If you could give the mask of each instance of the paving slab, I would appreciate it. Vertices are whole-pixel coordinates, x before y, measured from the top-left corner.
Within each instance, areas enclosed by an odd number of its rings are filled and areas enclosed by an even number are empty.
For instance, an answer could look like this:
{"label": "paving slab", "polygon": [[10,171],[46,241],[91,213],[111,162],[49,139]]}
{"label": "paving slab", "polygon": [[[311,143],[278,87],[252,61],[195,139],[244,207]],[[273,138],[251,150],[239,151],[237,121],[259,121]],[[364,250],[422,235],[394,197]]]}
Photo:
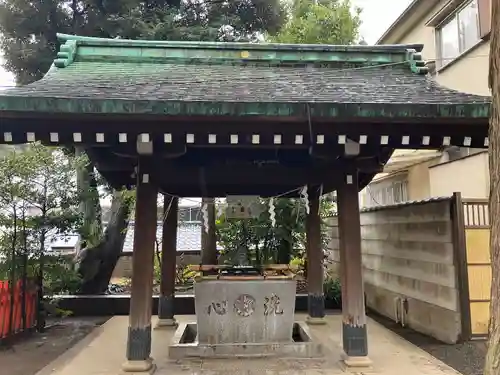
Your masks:
{"label": "paving slab", "polygon": [[[153,331],[152,355],[157,366],[156,375],[332,375],[340,374],[377,375],[460,375],[455,370],[368,318],[369,353],[373,364],[371,369],[346,370],[341,361],[341,315],[326,315],[327,324],[322,326],[309,326],[313,339],[318,340],[324,345],[326,354],[322,359],[269,358],[239,359],[169,360],[167,351],[176,328],[164,328]],[[127,336],[128,316],[118,316],[112,318],[54,362],[36,375],[122,375],[121,366],[125,360],[125,352]],[[195,322],[195,316],[180,316],[176,318],[181,322]],[[298,314],[295,321],[305,321],[305,315]],[[153,326],[157,320],[155,316]]]}

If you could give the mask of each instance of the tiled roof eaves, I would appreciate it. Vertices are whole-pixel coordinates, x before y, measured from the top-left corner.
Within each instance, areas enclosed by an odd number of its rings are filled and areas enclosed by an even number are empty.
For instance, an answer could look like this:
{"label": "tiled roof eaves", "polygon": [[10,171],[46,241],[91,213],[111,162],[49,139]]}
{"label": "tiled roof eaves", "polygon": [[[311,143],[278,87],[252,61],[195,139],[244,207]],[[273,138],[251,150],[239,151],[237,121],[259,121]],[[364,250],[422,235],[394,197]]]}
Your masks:
{"label": "tiled roof eaves", "polygon": [[465,103],[458,99],[440,103],[422,103],[417,96],[414,102],[399,103],[395,102],[330,103],[306,102],[219,102],[156,100],[114,99],[69,98],[65,97],[42,97],[18,95],[0,95],[0,111],[48,113],[108,114],[186,115],[195,116],[256,116],[279,117],[307,117],[308,106],[312,117],[321,118],[349,119],[356,118],[456,118],[489,118],[490,112],[490,102],[483,100],[471,101],[464,95]]}

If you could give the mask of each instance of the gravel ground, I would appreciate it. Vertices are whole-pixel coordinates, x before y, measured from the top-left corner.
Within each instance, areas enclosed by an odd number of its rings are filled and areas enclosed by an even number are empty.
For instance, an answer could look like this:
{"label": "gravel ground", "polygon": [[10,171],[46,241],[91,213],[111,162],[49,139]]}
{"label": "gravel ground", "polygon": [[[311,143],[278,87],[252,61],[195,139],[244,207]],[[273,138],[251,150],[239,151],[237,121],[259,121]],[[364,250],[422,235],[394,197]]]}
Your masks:
{"label": "gravel ground", "polygon": [[69,317],[61,321],[48,321],[48,327],[44,333],[34,333],[29,336],[20,338],[9,346],[0,346],[0,374],[11,375],[33,375],[43,368],[73,346],[87,335],[95,328],[105,322],[108,318],[73,318]]}
{"label": "gravel ground", "polygon": [[370,313],[370,317],[395,333],[396,333],[408,341],[419,347],[448,365],[464,375],[483,375],[484,360],[486,353],[486,342],[482,340],[473,341],[455,345],[445,344],[433,338],[419,333],[407,328],[402,327],[391,320],[376,314]]}

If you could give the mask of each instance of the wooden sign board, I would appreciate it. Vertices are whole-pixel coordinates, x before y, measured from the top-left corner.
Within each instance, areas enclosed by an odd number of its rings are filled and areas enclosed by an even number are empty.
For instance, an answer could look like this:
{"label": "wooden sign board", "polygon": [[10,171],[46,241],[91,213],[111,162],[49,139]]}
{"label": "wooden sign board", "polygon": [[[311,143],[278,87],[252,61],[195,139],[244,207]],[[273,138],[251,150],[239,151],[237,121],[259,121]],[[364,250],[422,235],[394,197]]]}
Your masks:
{"label": "wooden sign board", "polygon": [[226,213],[226,218],[231,219],[244,219],[255,218],[259,216],[263,211],[264,207],[260,200],[260,196],[227,196],[226,200],[227,204]]}

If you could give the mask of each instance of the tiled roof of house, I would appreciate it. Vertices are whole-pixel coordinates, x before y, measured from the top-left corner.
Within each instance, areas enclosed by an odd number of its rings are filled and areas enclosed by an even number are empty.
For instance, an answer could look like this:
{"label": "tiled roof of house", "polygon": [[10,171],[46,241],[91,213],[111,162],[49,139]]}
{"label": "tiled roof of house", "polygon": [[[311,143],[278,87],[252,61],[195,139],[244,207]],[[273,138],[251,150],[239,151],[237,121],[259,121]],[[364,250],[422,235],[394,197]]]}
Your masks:
{"label": "tiled roof of house", "polygon": [[299,45],[142,41],[101,39],[66,35],[58,35],[62,46],[54,65],[44,78],[32,84],[0,92],[0,110],[5,111],[70,112],[163,114],[161,115],[258,115],[297,116],[304,113],[304,104],[309,104],[315,117],[426,117],[488,117],[491,98],[458,92],[445,88],[426,76],[428,70],[421,56],[422,45],[362,46]]}
{"label": "tiled roof of house", "polygon": [[71,235],[58,236],[48,241],[48,244],[45,246],[53,249],[54,248],[76,248],[78,245],[79,240],[79,236],[71,234]]}
{"label": "tiled roof of house", "polygon": [[[201,222],[179,222],[177,232],[177,251],[201,251],[201,235],[203,227]],[[127,230],[127,232],[123,248],[123,252],[129,252],[133,251],[134,231],[134,222],[130,220]],[[161,241],[162,235],[162,222],[160,221],[157,225],[157,237],[158,241]]]}

